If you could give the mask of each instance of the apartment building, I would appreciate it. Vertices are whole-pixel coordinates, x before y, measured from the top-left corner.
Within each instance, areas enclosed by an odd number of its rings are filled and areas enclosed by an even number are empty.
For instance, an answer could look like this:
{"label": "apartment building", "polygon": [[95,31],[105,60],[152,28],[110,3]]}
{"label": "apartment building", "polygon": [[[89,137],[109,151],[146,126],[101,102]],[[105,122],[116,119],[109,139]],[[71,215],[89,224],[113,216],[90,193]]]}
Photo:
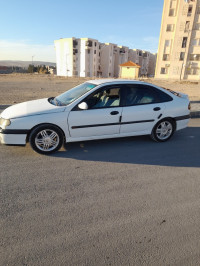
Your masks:
{"label": "apartment building", "polygon": [[88,38],[82,38],[78,39],[73,37],[74,38],[65,38],[54,41],[56,53],[57,76],[61,76],[72,77],[72,76],[87,77],[91,77],[98,76],[99,67],[100,63],[99,58],[100,58],[99,53],[99,44],[97,40]]}
{"label": "apartment building", "polygon": [[114,71],[114,77],[119,77],[120,69],[120,64],[122,64],[128,61],[128,56],[129,48],[125,46],[117,46],[116,51],[117,49],[116,56]]}
{"label": "apartment building", "polygon": [[59,76],[74,77],[72,76],[85,77],[102,77],[106,78],[111,77],[119,77],[120,65],[128,61],[131,61],[141,66],[139,74],[145,76],[149,75],[150,67],[153,68],[153,73],[156,66],[152,66],[150,59],[152,55],[148,52],[137,49],[137,50],[132,49],[132,50],[125,46],[118,46],[117,44],[109,43],[101,43],[97,41],[99,40],[88,38],[77,38],[73,37],[71,38],[63,38],[54,41],[56,53],[57,75]]}
{"label": "apartment building", "polygon": [[56,53],[56,59],[57,71],[57,75],[61,76],[65,76],[69,77],[74,75],[77,68],[76,65],[76,59],[74,63],[74,58],[76,55],[75,47],[76,39],[74,38],[64,38],[66,39],[62,39],[54,41]]}
{"label": "apartment building", "polygon": [[154,76],[155,72],[156,56],[156,55],[151,53],[147,51],[145,51],[138,49],[130,49],[129,52],[128,56],[128,60],[133,62],[137,64],[141,67],[139,71],[139,76]]}
{"label": "apartment building", "polygon": [[156,67],[156,78],[165,78],[191,80],[200,80],[200,0],[164,0],[164,4],[160,36]]}
{"label": "apartment building", "polygon": [[100,45],[100,49],[99,53],[100,57],[100,61],[99,76],[107,78],[108,77],[115,77],[115,64],[117,63],[117,59],[116,59],[118,51],[118,48],[116,44],[108,43],[101,43]]}
{"label": "apartment building", "polygon": [[93,39],[89,38],[81,38],[79,39],[80,43],[80,50],[78,54],[79,54],[80,58],[80,72],[78,72],[78,76],[83,77],[94,77],[98,76],[99,72],[100,61],[100,57],[99,53],[100,45],[98,41],[98,40]]}

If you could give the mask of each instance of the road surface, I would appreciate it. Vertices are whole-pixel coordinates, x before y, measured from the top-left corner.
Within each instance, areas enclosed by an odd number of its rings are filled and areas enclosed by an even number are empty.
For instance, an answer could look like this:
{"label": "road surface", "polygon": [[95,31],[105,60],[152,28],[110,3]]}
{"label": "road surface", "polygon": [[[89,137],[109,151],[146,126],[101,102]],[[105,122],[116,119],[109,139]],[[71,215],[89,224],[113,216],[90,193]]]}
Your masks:
{"label": "road surface", "polygon": [[192,119],[187,129],[176,133],[168,143],[155,143],[147,137],[138,137],[75,143],[68,144],[65,148],[51,156],[44,156],[34,153],[29,146],[25,147],[0,146],[1,212],[0,236],[1,244],[0,265],[131,265],[199,265],[200,257],[200,119]]}

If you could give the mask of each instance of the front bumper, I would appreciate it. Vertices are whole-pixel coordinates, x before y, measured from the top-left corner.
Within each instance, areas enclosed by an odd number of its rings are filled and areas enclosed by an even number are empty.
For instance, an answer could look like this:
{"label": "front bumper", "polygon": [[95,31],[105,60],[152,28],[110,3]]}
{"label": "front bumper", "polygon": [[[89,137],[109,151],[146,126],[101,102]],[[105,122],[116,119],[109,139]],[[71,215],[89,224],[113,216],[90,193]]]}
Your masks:
{"label": "front bumper", "polygon": [[26,143],[26,141],[27,133],[30,131],[26,130],[14,130],[4,129],[6,130],[0,129],[0,143],[2,144],[21,145],[25,145]]}

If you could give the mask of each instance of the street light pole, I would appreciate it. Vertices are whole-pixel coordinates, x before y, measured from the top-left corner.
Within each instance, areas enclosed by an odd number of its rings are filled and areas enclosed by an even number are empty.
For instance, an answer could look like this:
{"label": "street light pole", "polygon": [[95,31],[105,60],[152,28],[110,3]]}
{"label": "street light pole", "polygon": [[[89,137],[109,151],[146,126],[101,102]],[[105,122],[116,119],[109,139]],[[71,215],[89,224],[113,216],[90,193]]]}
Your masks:
{"label": "street light pole", "polygon": [[32,57],[32,66],[33,64],[33,59],[35,56],[34,54]]}

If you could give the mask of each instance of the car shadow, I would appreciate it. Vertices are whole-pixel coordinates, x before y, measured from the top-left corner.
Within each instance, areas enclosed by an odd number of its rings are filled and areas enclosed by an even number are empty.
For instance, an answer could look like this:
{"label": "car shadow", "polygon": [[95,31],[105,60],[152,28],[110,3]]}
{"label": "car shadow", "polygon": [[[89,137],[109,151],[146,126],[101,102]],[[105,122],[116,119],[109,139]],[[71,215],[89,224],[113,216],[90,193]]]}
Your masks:
{"label": "car shadow", "polygon": [[51,156],[66,158],[71,158],[79,160],[108,162],[134,164],[157,165],[164,166],[187,167],[200,167],[200,127],[189,127],[186,129],[175,133],[171,140],[163,143],[158,143],[154,142],[147,136],[123,138],[100,140],[70,143],[65,144],[65,149],[54,154],[50,155]]}

